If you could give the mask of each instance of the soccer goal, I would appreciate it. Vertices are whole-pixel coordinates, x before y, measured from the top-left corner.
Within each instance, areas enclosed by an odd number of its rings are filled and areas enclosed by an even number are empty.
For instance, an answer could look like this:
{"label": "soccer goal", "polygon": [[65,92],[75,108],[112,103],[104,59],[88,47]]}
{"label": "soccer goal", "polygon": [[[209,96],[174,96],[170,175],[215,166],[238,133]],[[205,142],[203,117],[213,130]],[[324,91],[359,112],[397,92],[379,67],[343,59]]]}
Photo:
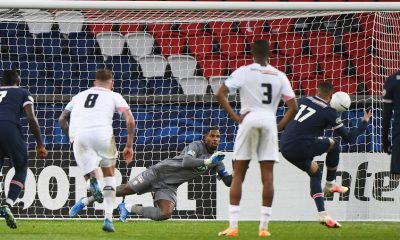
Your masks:
{"label": "soccer goal", "polygon": [[[400,13],[393,11],[400,7],[396,2],[387,7],[378,3],[369,3],[368,7],[347,3],[313,3],[245,2],[167,2],[21,1],[0,2],[0,76],[4,69],[20,69],[21,85],[35,95],[37,114],[47,148],[51,151],[47,160],[37,160],[34,156],[35,141],[25,125],[21,128],[26,137],[30,153],[30,167],[23,195],[18,200],[16,218],[67,218],[69,210],[76,200],[87,194],[85,182],[74,160],[71,149],[57,122],[62,109],[72,96],[92,85],[96,69],[109,68],[114,72],[114,90],[123,94],[129,103],[137,121],[136,158],[133,166],[126,166],[122,160],[118,162],[117,183],[125,182],[146,168],[166,158],[174,156],[192,141],[201,139],[203,131],[211,126],[218,126],[222,134],[219,150],[231,153],[237,126],[218,105],[213,95],[228,76],[239,67],[252,63],[250,47],[254,40],[262,39],[270,41],[270,64],[286,73],[298,97],[315,95],[318,84],[323,81],[332,81],[336,91],[343,91],[352,95],[352,108],[341,115],[346,126],[353,129],[359,122],[365,108],[372,107],[373,117],[366,133],[358,138],[357,143],[352,145],[342,142],[342,157],[336,180],[351,189],[348,193],[328,199],[327,209],[335,212],[335,218],[343,220],[400,220],[400,185],[389,174],[389,157],[381,152],[381,107],[380,98],[384,79],[400,68]],[[181,186],[178,191],[178,204],[173,215],[173,219],[226,219],[228,215],[228,189],[211,173]],[[308,178],[282,158],[275,171],[275,184],[274,219],[285,220],[315,220],[316,211],[308,193]],[[260,200],[259,176],[257,164],[253,162],[244,187],[243,212],[240,219],[258,219]],[[119,120],[114,123],[114,132],[119,149],[123,149],[127,133]],[[1,197],[5,196],[13,173],[6,161],[2,174]],[[127,202],[152,205],[152,196],[147,194],[125,198]],[[81,218],[96,218],[102,216],[102,206],[97,204],[85,211]],[[238,110],[240,96],[232,92],[229,97]],[[286,108],[280,107],[276,115],[281,118]],[[229,157],[225,163],[231,169]],[[324,157],[319,159],[322,168]],[[325,135],[333,136],[328,130]]]}

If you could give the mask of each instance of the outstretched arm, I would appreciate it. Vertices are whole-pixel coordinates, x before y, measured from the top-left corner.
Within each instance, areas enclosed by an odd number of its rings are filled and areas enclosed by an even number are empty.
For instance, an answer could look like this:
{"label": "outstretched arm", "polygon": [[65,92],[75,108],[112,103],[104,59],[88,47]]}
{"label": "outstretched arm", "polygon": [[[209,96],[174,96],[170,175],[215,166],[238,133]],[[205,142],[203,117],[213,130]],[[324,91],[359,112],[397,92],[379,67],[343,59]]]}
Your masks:
{"label": "outstretched arm", "polygon": [[39,126],[37,119],[34,113],[34,109],[33,104],[28,104],[23,107],[29,126],[31,131],[35,138],[37,144],[36,151],[39,158],[43,159],[47,157],[47,151],[44,146],[42,142],[40,129]]}
{"label": "outstretched arm", "polygon": [[363,117],[361,126],[359,126],[355,129],[349,131],[343,126],[342,126],[339,128],[335,129],[335,131],[338,135],[342,137],[342,139],[350,143],[354,143],[359,135],[363,133],[366,129],[368,122],[372,115],[371,111],[367,112],[365,112]]}

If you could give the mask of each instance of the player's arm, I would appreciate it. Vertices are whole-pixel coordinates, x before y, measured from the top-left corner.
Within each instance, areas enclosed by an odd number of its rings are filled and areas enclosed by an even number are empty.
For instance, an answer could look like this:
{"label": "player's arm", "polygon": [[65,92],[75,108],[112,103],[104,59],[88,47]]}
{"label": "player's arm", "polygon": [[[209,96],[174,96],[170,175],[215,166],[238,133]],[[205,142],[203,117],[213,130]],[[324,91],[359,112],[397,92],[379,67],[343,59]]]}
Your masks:
{"label": "player's arm", "polygon": [[128,134],[127,141],[127,142],[123,151],[123,155],[126,162],[128,165],[133,159],[134,152],[133,149],[133,145],[135,133],[136,123],[135,125],[135,120],[132,113],[130,109],[125,109],[127,110],[123,111],[122,115],[125,120],[125,122]]}
{"label": "player's arm", "polygon": [[225,155],[221,152],[216,152],[212,154],[210,158],[206,159],[196,158],[200,155],[202,151],[200,145],[199,147],[197,142],[191,142],[185,151],[182,162],[182,167],[189,168],[204,166],[210,167],[211,165],[216,164],[224,159]]}
{"label": "player's arm", "polygon": [[366,129],[370,118],[371,118],[372,114],[371,111],[365,111],[363,116],[361,125],[356,128],[349,131],[345,128],[341,122],[335,127],[333,128],[336,133],[340,136],[342,137],[342,139],[350,143],[354,143],[359,135],[365,132]]}
{"label": "player's arm", "polygon": [[227,96],[227,95],[229,92],[229,91],[228,87],[224,84],[223,83],[216,94],[216,97],[220,105],[235,122],[240,123],[241,123],[247,113],[239,116],[233,109],[228,101]]}
{"label": "player's arm", "polygon": [[292,98],[286,101],[286,106],[287,104],[288,109],[284,116],[279,122],[277,126],[278,127],[278,131],[282,131],[289,122],[294,118],[297,113],[298,109],[298,106],[296,98]]}
{"label": "player's arm", "polygon": [[36,149],[36,150],[38,157],[43,159],[47,157],[47,151],[42,141],[40,129],[37,118],[36,117],[34,113],[34,109],[33,104],[26,104],[23,108],[31,131],[35,138],[37,144]]}
{"label": "player's arm", "polygon": [[298,106],[297,101],[295,97],[295,94],[287,77],[284,73],[280,73],[280,76],[282,83],[281,93],[280,93],[282,100],[286,102],[285,103],[288,108],[288,109],[284,116],[279,122],[277,126],[278,130],[278,131],[282,131],[289,122],[294,119],[295,115],[296,115],[298,110]]}
{"label": "player's arm", "polygon": [[225,168],[225,164],[224,166],[223,162],[220,162],[216,165],[215,169],[217,173],[218,176],[217,177],[218,180],[222,180],[227,187],[230,187],[232,182],[233,175],[228,173],[228,172]]}
{"label": "player's arm", "polygon": [[383,98],[382,100],[383,104],[383,110],[382,131],[382,139],[383,151],[390,154],[391,152],[391,144],[389,138],[389,131],[391,124],[391,120],[393,112],[393,93],[391,88],[390,87],[390,83],[393,76],[390,76],[386,81],[384,85]]}
{"label": "player's arm", "polygon": [[59,122],[59,124],[64,134],[67,136],[67,137],[69,141],[69,125],[71,112],[68,110],[64,110],[61,114],[58,120]]}

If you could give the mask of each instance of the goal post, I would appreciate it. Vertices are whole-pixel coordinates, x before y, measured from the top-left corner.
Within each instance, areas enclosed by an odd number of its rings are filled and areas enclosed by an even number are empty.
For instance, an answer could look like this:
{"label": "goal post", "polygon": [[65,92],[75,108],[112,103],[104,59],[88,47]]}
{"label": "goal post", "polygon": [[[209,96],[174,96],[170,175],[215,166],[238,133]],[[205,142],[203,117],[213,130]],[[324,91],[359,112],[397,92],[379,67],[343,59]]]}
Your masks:
{"label": "goal post", "polygon": [[[327,199],[327,209],[337,213],[336,218],[344,220],[399,220],[400,185],[389,174],[389,156],[382,153],[381,142],[382,107],[380,97],[384,80],[400,68],[400,26],[399,15],[400,3],[371,3],[363,5],[349,2],[339,3],[230,2],[52,1],[15,1],[0,1],[0,76],[5,69],[20,69],[21,86],[27,88],[36,98],[35,106],[46,146],[51,151],[47,160],[36,160],[34,155],[35,141],[24,122],[22,129],[28,144],[30,159],[26,187],[15,208],[16,216],[23,218],[67,218],[70,207],[81,197],[87,194],[85,182],[74,160],[72,150],[58,124],[58,117],[73,95],[92,86],[96,68],[110,68],[114,75],[114,90],[122,94],[129,103],[136,120],[137,128],[135,161],[132,166],[126,166],[122,160],[117,163],[117,183],[124,183],[148,167],[166,158],[176,156],[189,142],[202,139],[202,134],[208,127],[217,126],[221,132],[220,150],[227,153],[226,165],[231,170],[231,159],[237,126],[218,105],[213,95],[226,78],[236,69],[252,62],[250,47],[254,40],[262,39],[270,41],[271,54],[269,63],[287,75],[298,97],[315,95],[319,82],[328,81],[333,83],[335,90],[350,93],[353,102],[352,108],[341,115],[345,125],[352,130],[359,122],[364,110],[372,106],[373,117],[366,132],[351,144],[341,142],[342,156],[336,180],[350,188],[349,193]],[[212,172],[179,187],[178,204],[173,214],[174,219],[227,219],[228,191]],[[315,220],[316,211],[309,195],[307,176],[282,158],[275,171],[276,200],[274,204],[274,220]],[[251,220],[258,220],[260,191],[256,183],[260,181],[256,164],[252,164],[246,181],[243,204],[248,211],[241,218]],[[118,149],[123,150],[127,134],[123,122],[116,115],[113,127]],[[1,175],[0,196],[5,197],[13,172],[7,161]],[[152,206],[151,194],[128,196],[125,201]],[[83,212],[80,218],[97,218],[102,216],[102,206],[97,204]],[[240,107],[240,95],[232,93],[228,96],[237,111]],[[324,156],[316,159],[325,173]],[[277,113],[278,119],[283,116],[285,109],[282,104]],[[325,131],[327,136],[336,136],[330,131]]]}

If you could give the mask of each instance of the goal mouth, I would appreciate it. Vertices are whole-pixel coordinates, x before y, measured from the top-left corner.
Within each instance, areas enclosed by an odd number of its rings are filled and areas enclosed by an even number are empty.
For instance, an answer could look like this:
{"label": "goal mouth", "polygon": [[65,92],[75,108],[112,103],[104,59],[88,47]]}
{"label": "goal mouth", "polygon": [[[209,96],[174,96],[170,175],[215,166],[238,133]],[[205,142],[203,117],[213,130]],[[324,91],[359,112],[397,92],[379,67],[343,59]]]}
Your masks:
{"label": "goal mouth", "polygon": [[[114,91],[121,93],[130,104],[137,123],[136,149],[134,166],[118,163],[118,182],[124,183],[146,168],[164,159],[175,156],[190,142],[201,139],[203,131],[211,126],[218,126],[221,133],[221,143],[218,150],[232,153],[237,126],[219,106],[214,96],[223,82],[238,68],[253,62],[250,51],[252,42],[259,39],[268,40],[271,47],[270,64],[287,75],[298,97],[316,96],[318,84],[324,81],[332,82],[336,91],[343,91],[351,95],[352,107],[341,115],[344,125],[352,130],[358,123],[365,108],[373,107],[373,118],[366,133],[360,136],[355,144],[340,142],[342,151],[350,159],[357,158],[357,164],[351,165],[351,174],[342,176],[348,183],[357,178],[356,191],[383,191],[389,178],[382,172],[385,164],[363,164],[381,150],[381,123],[382,115],[380,99],[384,79],[400,68],[400,39],[399,13],[394,11],[374,11],[370,9],[350,9],[350,5],[343,3],[346,8],[332,7],[323,4],[311,9],[308,3],[246,3],[240,4],[224,2],[211,4],[225,9],[207,8],[205,3],[196,2],[171,10],[177,3],[159,2],[135,2],[137,10],[125,10],[132,7],[132,2],[99,3],[95,2],[68,2],[64,7],[56,5],[66,1],[38,1],[31,5],[9,5],[0,2],[0,75],[4,69],[20,69],[21,85],[34,94],[38,120],[50,155],[46,161],[31,161],[26,186],[25,192],[19,201],[16,217],[33,218],[67,218],[69,209],[75,201],[86,194],[86,188],[66,138],[62,133],[57,121],[62,110],[75,94],[91,87],[97,69],[110,68],[114,75]],[[178,194],[180,203],[172,216],[176,219],[219,219],[218,209],[220,189],[216,177],[211,173],[198,178],[181,187]],[[350,197],[349,208],[354,204],[364,211],[361,218],[352,210],[346,219],[353,220],[383,218],[394,219],[394,215],[386,212],[380,216],[375,209],[369,209]],[[127,135],[124,123],[116,115],[113,126],[118,148],[123,149]],[[30,158],[34,159],[35,140],[24,123],[22,130],[26,137]],[[99,218],[102,214],[101,205],[87,209],[83,218]],[[240,96],[233,91],[228,97],[237,112],[240,107]],[[146,204],[152,201],[148,195],[128,199]],[[368,169],[376,173],[377,185],[368,182]],[[6,167],[3,172],[6,185],[11,181],[12,171]],[[286,110],[282,104],[276,113],[280,119]],[[324,134],[330,137],[335,136],[330,130]]]}

